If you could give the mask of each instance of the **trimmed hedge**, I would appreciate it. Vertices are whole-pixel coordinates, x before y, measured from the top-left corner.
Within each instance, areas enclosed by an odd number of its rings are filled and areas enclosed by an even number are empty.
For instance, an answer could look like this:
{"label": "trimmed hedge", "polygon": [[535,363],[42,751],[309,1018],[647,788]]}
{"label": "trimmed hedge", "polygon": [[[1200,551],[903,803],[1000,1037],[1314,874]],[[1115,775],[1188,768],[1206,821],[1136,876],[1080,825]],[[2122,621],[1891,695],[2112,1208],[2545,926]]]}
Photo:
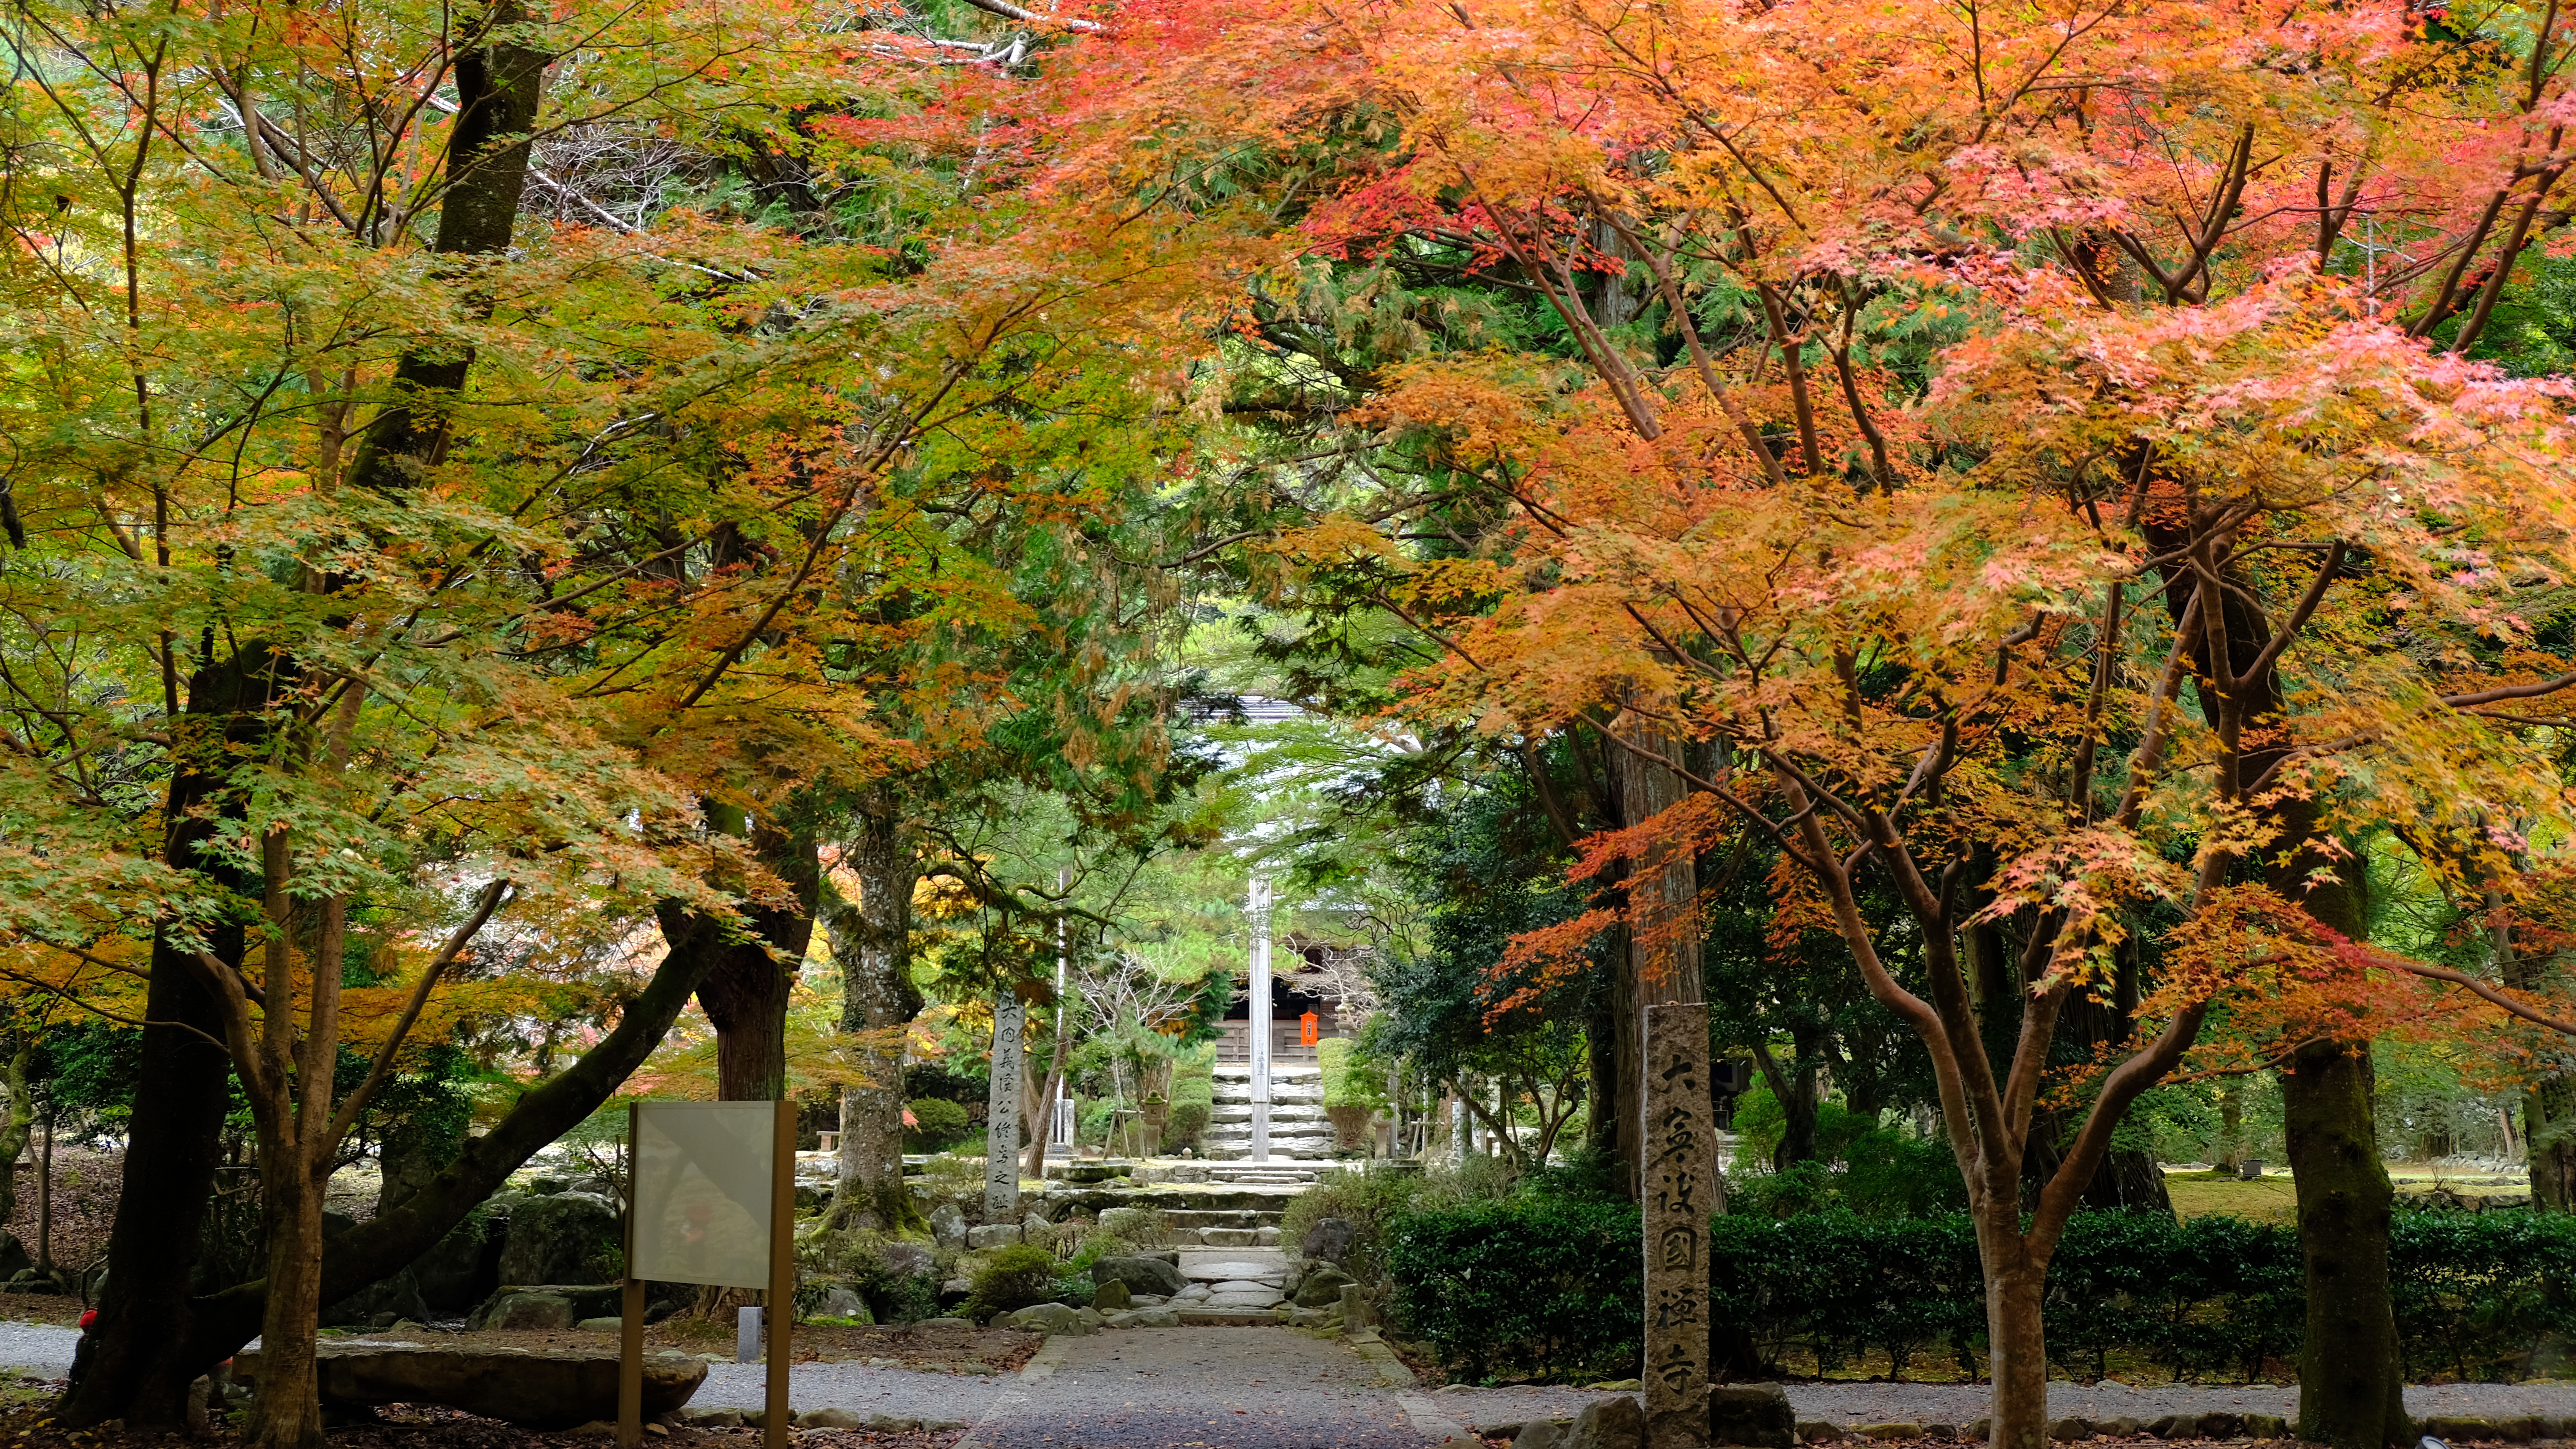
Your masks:
{"label": "trimmed hedge", "polygon": [[[1633,1369],[1641,1346],[1638,1220],[1634,1206],[1521,1198],[1405,1217],[1390,1236],[1397,1324],[1470,1379],[1508,1371],[1544,1377]],[[1780,1220],[1723,1216],[1712,1221],[1712,1322],[1724,1351],[1769,1365],[1804,1349],[1827,1371],[1883,1350],[1897,1378],[1935,1355],[1981,1375],[1986,1342],[1982,1286],[1972,1226],[1964,1214],[1885,1220],[1829,1211]],[[2145,1356],[2185,1379],[2246,1381],[2298,1353],[2305,1323],[2300,1255],[2292,1227],[2217,1216],[2179,1222],[2145,1213],[2082,1213],[2071,1222],[2052,1265],[2044,1310],[2052,1364],[2075,1375],[2101,1377],[2113,1352]],[[2520,1381],[2543,1344],[2576,1336],[2576,1218],[2519,1213],[2400,1212],[2392,1225],[2391,1252],[2399,1332],[2408,1376]]]}
{"label": "trimmed hedge", "polygon": [[1399,1330],[1434,1345],[1446,1363],[1471,1381],[1508,1368],[1544,1378],[1613,1377],[1632,1373],[1642,1351],[1640,1217],[1632,1204],[1525,1196],[1400,1216],[1387,1236],[1386,1257]]}

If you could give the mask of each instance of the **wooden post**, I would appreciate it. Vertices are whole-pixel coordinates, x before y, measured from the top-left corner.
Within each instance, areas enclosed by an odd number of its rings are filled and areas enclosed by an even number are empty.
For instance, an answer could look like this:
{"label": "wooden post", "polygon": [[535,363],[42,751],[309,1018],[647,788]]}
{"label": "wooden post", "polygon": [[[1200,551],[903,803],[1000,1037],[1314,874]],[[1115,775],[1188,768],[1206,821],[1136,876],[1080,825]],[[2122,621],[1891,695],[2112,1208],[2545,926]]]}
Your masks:
{"label": "wooden post", "polygon": [[794,1162],[796,1115],[793,1101],[782,1100],[776,1104],[772,1192],[770,1277],[767,1298],[767,1347],[765,1377],[764,1449],[787,1449],[790,1422],[791,1326],[793,1316],[795,1195]]}
{"label": "wooden post", "polygon": [[630,1101],[625,1158],[621,1316],[621,1351],[618,1394],[617,1442],[621,1449],[638,1449],[642,1436],[642,1359],[644,1284],[635,1274],[636,1230],[636,1148],[639,1107]]}

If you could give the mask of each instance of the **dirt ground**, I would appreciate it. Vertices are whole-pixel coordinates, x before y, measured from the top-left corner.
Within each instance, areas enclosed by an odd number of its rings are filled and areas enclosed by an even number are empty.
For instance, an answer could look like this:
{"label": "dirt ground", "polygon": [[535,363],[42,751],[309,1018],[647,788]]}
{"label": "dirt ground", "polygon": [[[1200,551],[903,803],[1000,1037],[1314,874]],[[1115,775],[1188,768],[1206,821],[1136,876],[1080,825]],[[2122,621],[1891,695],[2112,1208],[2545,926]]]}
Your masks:
{"label": "dirt ground", "polygon": [[[606,1449],[615,1442],[607,1436],[539,1432],[438,1407],[393,1405],[380,1409],[377,1421],[348,1423],[327,1430],[326,1437],[333,1449]],[[246,1442],[233,1428],[218,1428],[200,1440],[176,1434],[121,1430],[70,1431],[53,1423],[48,1404],[18,1406],[0,1413],[0,1441],[16,1449],[166,1449],[171,1444],[196,1444],[221,1449]],[[793,1434],[798,1449],[949,1449],[963,1432],[899,1433],[812,1430]],[[658,1449],[756,1449],[762,1439],[760,1430],[705,1430],[669,1428],[662,1434],[648,1434],[645,1443]]]}
{"label": "dirt ground", "polygon": [[[792,1352],[799,1363],[834,1363],[893,1358],[907,1369],[975,1375],[1000,1375],[1018,1372],[1042,1345],[1044,1336],[1005,1329],[932,1328],[904,1324],[854,1327],[800,1324],[793,1329]],[[617,1339],[612,1333],[572,1331],[496,1331],[448,1333],[404,1329],[398,1336],[417,1341],[499,1344],[513,1347],[614,1349]],[[694,1354],[717,1353],[730,1358],[735,1346],[734,1326],[702,1319],[674,1318],[646,1328],[646,1352],[675,1349]],[[389,1338],[397,1336],[392,1330],[350,1330],[339,1337]],[[16,1300],[0,1294],[0,1309]]]}

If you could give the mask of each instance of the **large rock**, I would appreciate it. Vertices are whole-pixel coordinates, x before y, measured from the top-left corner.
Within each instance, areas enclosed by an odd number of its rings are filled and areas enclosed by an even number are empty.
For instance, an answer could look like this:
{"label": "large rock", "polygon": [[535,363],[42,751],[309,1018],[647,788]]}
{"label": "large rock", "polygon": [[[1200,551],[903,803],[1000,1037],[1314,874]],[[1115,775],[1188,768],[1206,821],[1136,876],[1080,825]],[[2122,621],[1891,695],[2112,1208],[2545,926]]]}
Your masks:
{"label": "large rock", "polygon": [[1000,1317],[993,1326],[1040,1332],[1050,1335],[1082,1335],[1090,1330],[1080,1311],[1066,1304],[1051,1302],[1020,1309]]}
{"label": "large rock", "polygon": [[502,1288],[467,1317],[467,1329],[547,1329],[570,1326],[584,1319],[622,1314],[622,1287],[614,1283],[510,1286]]}
{"label": "large rock", "polygon": [[1582,1411],[1562,1442],[1565,1449],[1646,1449],[1644,1414],[1636,1398],[1621,1392],[1596,1400]]}
{"label": "large rock", "polygon": [[322,1326],[357,1325],[370,1324],[385,1315],[392,1315],[387,1321],[404,1320],[425,1321],[432,1316],[412,1270],[407,1269],[391,1278],[382,1280],[339,1302],[324,1306],[319,1319]]}
{"label": "large rock", "polygon": [[1148,1294],[1166,1297],[1180,1293],[1188,1286],[1188,1280],[1175,1265],[1156,1257],[1120,1255],[1104,1257],[1093,1261],[1091,1272],[1095,1283],[1122,1282],[1135,1294]]}
{"label": "large rock", "polygon": [[1356,1282],[1349,1275],[1328,1264],[1315,1267],[1303,1276],[1293,1301],[1297,1307],[1318,1308],[1340,1303],[1343,1288]]}
{"label": "large rock", "polygon": [[468,1215],[409,1268],[421,1297],[431,1309],[462,1310],[484,1301],[502,1284],[501,1257],[507,1235],[509,1212],[487,1208]]}
{"label": "large rock", "polygon": [[1302,1241],[1301,1254],[1307,1258],[1346,1267],[1354,1233],[1353,1226],[1347,1221],[1333,1216],[1317,1220],[1307,1231]]}
{"label": "large rock", "polygon": [[897,1240],[884,1243],[880,1250],[880,1260],[887,1274],[898,1278],[927,1276],[935,1271],[935,1257],[929,1246],[914,1241]]}
{"label": "large rock", "polygon": [[1708,1441],[1714,1445],[1752,1446],[1756,1449],[1792,1449],[1796,1442],[1796,1414],[1782,1387],[1776,1384],[1719,1385],[1710,1390]]}
{"label": "large rock", "polygon": [[1023,1228],[1017,1224],[977,1225],[968,1230],[967,1246],[974,1251],[1013,1245],[1022,1241]]}
{"label": "large rock", "polygon": [[527,1199],[513,1209],[498,1266],[499,1282],[513,1285],[598,1283],[619,1277],[622,1270],[622,1238],[617,1210],[607,1199],[588,1194],[567,1192]]}
{"label": "large rock", "polygon": [[942,1203],[928,1214],[928,1221],[936,1246],[942,1250],[962,1250],[966,1246],[968,1227],[964,1214],[954,1203]]}
{"label": "large rock", "polygon": [[0,1231],[0,1280],[4,1280],[21,1271],[33,1270],[34,1264],[27,1250],[14,1234]]}
{"label": "large rock", "polygon": [[[608,1349],[517,1350],[503,1347],[337,1343],[327,1340],[317,1345],[319,1394],[325,1403],[355,1406],[394,1403],[434,1403],[532,1428],[559,1429],[617,1417],[618,1353]],[[644,1359],[644,1415],[647,1419],[678,1410],[706,1378],[706,1364],[674,1351]],[[259,1351],[248,1349],[233,1358],[235,1378],[257,1379]]]}

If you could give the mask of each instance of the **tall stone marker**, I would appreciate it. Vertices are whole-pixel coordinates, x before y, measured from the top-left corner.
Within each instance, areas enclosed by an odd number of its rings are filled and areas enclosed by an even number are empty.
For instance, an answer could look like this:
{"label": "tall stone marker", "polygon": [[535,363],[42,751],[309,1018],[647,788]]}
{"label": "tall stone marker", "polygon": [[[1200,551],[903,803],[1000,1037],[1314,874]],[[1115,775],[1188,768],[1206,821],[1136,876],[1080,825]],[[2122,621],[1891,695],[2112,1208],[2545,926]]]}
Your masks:
{"label": "tall stone marker", "polygon": [[984,1218],[988,1224],[1007,1224],[1020,1222],[1019,1116],[1022,1092],[1025,1006],[1007,991],[995,1000],[988,1106],[988,1137]]}
{"label": "tall stone marker", "polygon": [[1251,927],[1247,1034],[1251,1122],[1249,1160],[1264,1162],[1269,1161],[1272,1096],[1272,988],[1269,885],[1258,876],[1250,883],[1248,912]]}
{"label": "tall stone marker", "polygon": [[1708,1225],[1716,1197],[1707,1009],[1702,1003],[1655,1004],[1647,1008],[1641,1175],[1644,1191],[1644,1276],[1647,1315],[1644,1393],[1650,1449],[1693,1449],[1707,1443],[1710,1335]]}

